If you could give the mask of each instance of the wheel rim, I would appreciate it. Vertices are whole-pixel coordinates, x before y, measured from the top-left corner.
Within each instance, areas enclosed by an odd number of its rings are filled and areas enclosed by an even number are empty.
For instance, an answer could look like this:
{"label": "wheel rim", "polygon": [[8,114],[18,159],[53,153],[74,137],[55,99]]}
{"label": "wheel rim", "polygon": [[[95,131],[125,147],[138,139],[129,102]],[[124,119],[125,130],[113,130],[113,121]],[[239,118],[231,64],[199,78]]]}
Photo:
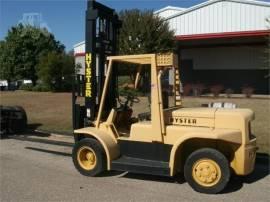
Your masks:
{"label": "wheel rim", "polygon": [[80,148],[77,154],[77,160],[79,164],[83,169],[87,170],[91,170],[95,168],[97,161],[96,155],[94,151],[90,147],[86,146],[84,146]]}
{"label": "wheel rim", "polygon": [[211,187],[215,185],[220,181],[221,177],[221,170],[219,165],[214,161],[210,159],[200,159],[193,165],[192,172],[193,179],[199,184],[205,187]]}

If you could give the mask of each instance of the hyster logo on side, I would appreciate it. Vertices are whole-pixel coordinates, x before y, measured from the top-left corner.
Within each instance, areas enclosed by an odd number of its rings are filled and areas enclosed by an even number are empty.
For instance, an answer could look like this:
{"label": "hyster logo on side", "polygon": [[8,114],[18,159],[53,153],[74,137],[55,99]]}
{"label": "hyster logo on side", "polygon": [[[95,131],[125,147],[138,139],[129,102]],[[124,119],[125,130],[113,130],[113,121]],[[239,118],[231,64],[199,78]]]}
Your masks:
{"label": "hyster logo on side", "polygon": [[85,86],[86,84],[85,89],[85,97],[92,97],[91,84],[91,69],[92,57],[91,53],[86,53],[85,58],[86,67],[85,76],[86,82]]}
{"label": "hyster logo on side", "polygon": [[180,124],[187,125],[195,125],[197,124],[197,120],[195,119],[190,118],[176,117],[172,117],[171,119],[171,123],[176,124],[182,125]]}

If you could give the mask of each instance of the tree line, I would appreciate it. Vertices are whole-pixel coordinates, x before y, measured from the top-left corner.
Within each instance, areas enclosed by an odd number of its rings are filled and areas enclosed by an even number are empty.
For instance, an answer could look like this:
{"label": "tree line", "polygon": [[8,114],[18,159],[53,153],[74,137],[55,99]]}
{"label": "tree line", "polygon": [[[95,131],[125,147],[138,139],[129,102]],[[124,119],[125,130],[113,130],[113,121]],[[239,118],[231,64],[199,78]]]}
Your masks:
{"label": "tree line", "polygon": [[[72,79],[75,69],[74,58],[72,53],[66,53],[64,45],[59,41],[55,39],[54,35],[46,30],[30,26],[24,26],[20,24],[11,28],[8,32],[4,40],[0,42],[0,79],[10,82],[25,79],[30,79],[32,83],[29,89],[34,88],[43,91],[66,91],[71,89]],[[173,51],[175,47],[174,36],[174,32],[169,29],[168,23],[157,16],[150,10],[146,10],[142,11],[137,9],[131,10],[123,10],[118,14],[123,23],[119,36],[119,54],[137,54],[161,52]]]}
{"label": "tree line", "polygon": [[41,90],[55,91],[70,90],[71,87],[70,82],[70,78],[73,72],[74,64],[73,56],[65,53],[65,46],[55,39],[54,35],[46,30],[30,26],[24,26],[20,24],[13,27],[9,30],[5,40],[0,42],[0,75],[1,79],[5,79],[9,82],[27,79],[32,81],[32,85]]}

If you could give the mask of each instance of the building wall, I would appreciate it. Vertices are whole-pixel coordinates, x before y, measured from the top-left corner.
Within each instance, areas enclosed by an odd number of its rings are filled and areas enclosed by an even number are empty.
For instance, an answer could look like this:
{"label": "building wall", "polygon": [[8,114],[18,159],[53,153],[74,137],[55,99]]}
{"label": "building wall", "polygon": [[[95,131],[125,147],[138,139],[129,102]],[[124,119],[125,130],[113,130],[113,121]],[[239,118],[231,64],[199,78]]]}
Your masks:
{"label": "building wall", "polygon": [[85,53],[85,41],[83,41],[74,45],[74,53],[75,55],[83,53]]}
{"label": "building wall", "polygon": [[193,69],[198,70],[215,70],[213,69],[220,70],[242,70],[247,69],[245,70],[260,69],[265,69],[269,68],[267,65],[266,47],[264,46],[234,46],[230,47],[217,47],[199,48],[195,48],[185,49],[181,51],[180,56],[182,60],[193,60]]}
{"label": "building wall", "polygon": [[85,56],[76,56],[75,59],[75,63],[76,65],[80,65],[81,67],[79,70],[78,74],[84,75],[85,73]]}
{"label": "building wall", "polygon": [[[182,73],[184,83],[191,83],[202,82],[209,85],[220,83],[224,84],[228,88],[234,88],[237,92],[241,92],[241,87],[246,84],[253,86],[257,89],[257,93],[269,93],[269,71],[265,62],[264,47],[256,45],[252,46],[235,45],[230,47],[218,46],[205,48],[193,48],[181,50],[180,72]],[[184,10],[181,8],[177,9],[168,7],[154,12],[168,21],[171,29],[175,30],[175,35],[181,39],[181,36],[192,36],[198,34],[205,34],[231,32],[241,32],[269,30],[270,23],[266,23],[268,18],[270,22],[270,2],[266,2],[249,0],[211,0]],[[84,41],[74,46],[74,53],[76,57],[76,63],[80,63],[82,66],[81,74],[84,74],[84,56],[80,56],[85,52],[85,44]],[[257,41],[249,41],[255,43]]]}
{"label": "building wall", "polygon": [[262,94],[269,94],[269,62],[267,58],[265,46],[253,46],[242,46],[220,47],[214,47],[196,48],[184,49],[180,51],[180,71],[181,79],[184,85],[191,84],[201,83],[209,87],[213,85],[219,84],[223,85],[225,89],[231,88],[236,93],[240,93],[243,86],[250,86],[255,89],[255,93]]}
{"label": "building wall", "polygon": [[242,3],[236,1],[225,0],[221,1],[214,1],[216,0],[204,3],[186,10],[177,16],[172,16],[166,20],[169,22],[170,28],[174,30],[176,35],[189,35],[211,33],[233,32],[259,30],[268,30],[266,18],[270,19],[270,3],[258,3],[254,4],[250,3],[243,3],[246,1],[241,1]]}

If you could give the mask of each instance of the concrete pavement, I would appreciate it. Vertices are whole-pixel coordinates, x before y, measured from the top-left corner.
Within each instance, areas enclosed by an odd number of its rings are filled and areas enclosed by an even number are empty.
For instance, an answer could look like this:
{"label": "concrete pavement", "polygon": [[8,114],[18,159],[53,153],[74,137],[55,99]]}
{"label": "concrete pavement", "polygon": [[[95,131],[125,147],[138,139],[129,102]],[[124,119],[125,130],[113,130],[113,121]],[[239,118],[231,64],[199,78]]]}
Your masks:
{"label": "concrete pavement", "polygon": [[14,139],[8,139],[0,140],[0,201],[95,201],[196,201],[268,201],[270,197],[270,182],[269,167],[257,163],[255,172],[250,176],[242,178],[233,178],[227,188],[223,193],[216,195],[209,195],[197,193],[190,188],[188,184],[184,181],[182,176],[172,178],[144,175],[124,173],[114,171],[107,173],[100,177],[86,177],[79,174],[74,168],[71,157],[71,148],[72,137],[61,137],[57,136],[39,137],[32,136],[26,137],[18,137]]}

